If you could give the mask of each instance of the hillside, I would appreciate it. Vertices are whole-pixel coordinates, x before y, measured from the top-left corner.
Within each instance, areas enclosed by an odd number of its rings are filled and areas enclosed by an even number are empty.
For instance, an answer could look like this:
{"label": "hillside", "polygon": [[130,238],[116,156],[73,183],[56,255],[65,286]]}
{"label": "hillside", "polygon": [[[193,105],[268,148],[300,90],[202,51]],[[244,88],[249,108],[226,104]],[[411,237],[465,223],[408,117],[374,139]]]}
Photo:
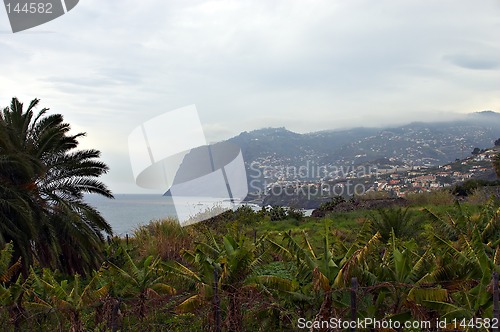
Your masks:
{"label": "hillside", "polygon": [[471,114],[459,121],[441,122],[419,122],[397,127],[377,128],[355,128],[348,130],[337,130],[316,132],[305,134],[294,133],[284,128],[266,128],[243,133],[228,140],[241,147],[245,160],[249,163],[260,158],[272,158],[290,162],[315,161],[326,163],[358,163],[387,158],[395,158],[406,164],[436,166],[466,157],[475,147],[484,148],[490,147],[495,139],[500,138],[500,113],[490,112],[480,112]]}
{"label": "hillside", "polygon": [[[279,128],[266,128],[242,133],[226,141],[215,144],[215,149],[225,143],[233,143],[241,148],[247,171],[247,177],[250,193],[253,198],[266,196],[269,189],[275,186],[299,186],[343,180],[347,178],[369,176],[373,169],[383,173],[424,168],[429,169],[467,158],[475,148],[484,149],[491,147],[494,141],[500,137],[500,113],[487,111],[466,115],[463,119],[444,122],[416,122],[405,125],[382,128],[359,127],[346,130],[323,131],[303,134],[292,132],[283,127]],[[194,160],[199,151],[195,149],[183,161]],[[359,170],[365,171],[363,176],[359,176]],[[361,182],[365,185],[367,180],[363,178]]]}
{"label": "hillside", "polygon": [[423,167],[435,167],[469,156],[475,147],[482,149],[491,147],[494,141],[500,137],[500,113],[490,112],[481,112],[468,115],[461,120],[445,122],[413,123],[397,127],[377,128],[355,128],[348,130],[337,130],[300,134],[292,132],[284,128],[267,128],[243,133],[227,141],[240,145],[247,168],[249,183],[253,180],[251,191],[257,187],[264,188],[274,182],[301,180],[318,180],[315,176],[288,174],[287,168],[340,168],[355,165],[374,166],[380,169]]}

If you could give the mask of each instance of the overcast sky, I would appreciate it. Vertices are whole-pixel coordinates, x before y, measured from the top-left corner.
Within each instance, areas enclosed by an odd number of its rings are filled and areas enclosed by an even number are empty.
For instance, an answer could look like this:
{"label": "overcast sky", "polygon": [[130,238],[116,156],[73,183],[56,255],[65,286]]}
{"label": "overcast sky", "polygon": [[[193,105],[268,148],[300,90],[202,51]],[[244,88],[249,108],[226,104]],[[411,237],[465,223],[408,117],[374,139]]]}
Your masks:
{"label": "overcast sky", "polygon": [[40,98],[42,106],[63,114],[75,130],[88,132],[81,146],[99,149],[112,171],[103,178],[115,193],[140,191],[134,182],[128,157],[127,140],[129,134],[136,126],[162,113],[192,104],[196,105],[208,141],[227,139],[242,131],[273,126],[284,126],[298,133],[329,129],[443,118],[452,114],[488,110],[500,111],[500,0],[468,1],[379,0],[319,1],[311,0],[249,1],[82,0],[73,10],[56,20],[24,32],[12,34],[5,9],[0,9],[0,106],[5,107],[14,95],[26,103],[35,97]]}

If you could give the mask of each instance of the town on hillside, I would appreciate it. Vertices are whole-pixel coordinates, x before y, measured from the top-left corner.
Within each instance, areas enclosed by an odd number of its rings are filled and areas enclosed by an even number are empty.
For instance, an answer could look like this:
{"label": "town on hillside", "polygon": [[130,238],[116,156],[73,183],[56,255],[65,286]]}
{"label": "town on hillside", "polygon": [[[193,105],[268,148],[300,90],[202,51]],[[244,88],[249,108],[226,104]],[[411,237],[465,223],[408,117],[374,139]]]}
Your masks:
{"label": "town on hillside", "polygon": [[267,205],[281,205],[286,206],[291,204],[303,208],[315,208],[322,202],[334,196],[354,197],[376,192],[385,192],[391,197],[404,197],[412,193],[419,193],[448,188],[471,179],[491,181],[496,179],[493,163],[493,159],[500,151],[500,146],[488,149],[474,149],[469,157],[458,159],[453,162],[438,166],[413,165],[404,163],[398,163],[396,158],[389,158],[383,163],[336,167],[332,165],[322,166],[308,164],[302,168],[290,167],[279,164],[269,164],[261,163],[251,166],[260,171],[264,182],[250,179],[248,200],[257,203]]}

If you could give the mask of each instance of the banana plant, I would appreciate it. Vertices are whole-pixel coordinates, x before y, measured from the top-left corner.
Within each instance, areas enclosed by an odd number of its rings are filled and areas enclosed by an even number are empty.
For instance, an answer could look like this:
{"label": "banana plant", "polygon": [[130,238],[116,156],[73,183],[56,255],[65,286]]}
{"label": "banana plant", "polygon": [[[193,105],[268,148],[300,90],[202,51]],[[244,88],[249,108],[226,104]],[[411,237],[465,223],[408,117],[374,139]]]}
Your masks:
{"label": "banana plant", "polygon": [[104,268],[94,272],[93,276],[87,285],[82,285],[81,278],[77,273],[72,281],[65,279],[61,281],[56,280],[55,273],[48,269],[43,269],[41,276],[31,267],[28,279],[31,285],[30,289],[26,291],[28,299],[25,306],[30,309],[48,314],[55,312],[60,314],[68,320],[70,325],[69,332],[80,332],[84,331],[82,316],[83,310],[87,309],[97,304],[101,299],[105,297],[109,290],[109,283],[99,287],[96,287],[102,279]]}
{"label": "banana plant", "polygon": [[456,212],[454,216],[449,215],[444,219],[427,210],[429,216],[436,231],[431,238],[436,256],[436,267],[426,278],[428,282],[440,283],[449,293],[448,301],[427,301],[428,306],[444,313],[444,318],[464,318],[469,319],[473,318],[492,317],[493,305],[491,291],[491,280],[493,272],[500,272],[500,210],[494,200],[490,200],[478,215],[470,215],[460,204],[456,203]]}
{"label": "banana plant", "polygon": [[440,301],[445,301],[448,295],[447,291],[435,283],[430,283],[427,279],[428,273],[433,267],[434,257],[430,248],[422,253],[416,242],[412,240],[406,241],[398,238],[393,230],[391,235],[381,254],[372,258],[366,268],[373,278],[370,292],[373,297],[373,305],[370,309],[370,315],[381,318],[404,321],[409,319],[422,320],[429,320],[431,315],[428,309],[422,306],[422,302],[427,300]]}
{"label": "banana plant", "polygon": [[[198,243],[195,250],[184,250],[181,255],[189,263],[189,267],[179,262],[173,262],[168,265],[169,272],[196,286],[197,293],[191,296],[177,306],[177,311],[182,313],[194,311],[202,305],[214,302],[214,296],[223,296],[228,299],[227,318],[228,329],[232,331],[241,331],[243,318],[242,307],[242,298],[247,290],[256,288],[256,279],[252,277],[252,273],[262,262],[262,256],[258,255],[260,246],[264,241],[263,237],[258,242],[246,241],[244,237],[238,240],[229,235],[224,236],[221,240],[217,241],[213,235],[207,234],[207,241]],[[213,305],[214,317],[219,308]],[[216,282],[217,290],[221,294],[214,294],[214,288]]]}
{"label": "banana plant", "polygon": [[126,250],[122,250],[125,262],[121,268],[111,262],[108,263],[111,273],[117,278],[113,278],[113,289],[115,294],[124,298],[139,298],[138,311],[140,320],[145,319],[147,312],[147,301],[151,299],[158,298],[162,295],[173,295],[177,291],[171,286],[166,283],[166,275],[161,266],[161,261],[160,257],[149,256],[137,264],[135,263]]}
{"label": "banana plant", "polygon": [[0,307],[6,309],[8,313],[10,322],[14,327],[14,331],[19,331],[20,325],[20,319],[24,310],[22,304],[24,292],[24,280],[20,274],[14,283],[12,279],[22,266],[20,257],[14,264],[11,264],[11,260],[14,252],[13,245],[11,242],[5,245],[4,249],[0,250]]}
{"label": "banana plant", "polygon": [[322,301],[315,320],[328,320],[334,314],[339,317],[340,312],[334,312],[334,302],[339,309],[347,307],[346,298],[333,297],[336,291],[343,290],[352,277],[359,272],[359,266],[363,266],[366,262],[366,258],[372,254],[379,243],[380,233],[371,234],[369,223],[365,223],[354,242],[347,247],[339,241],[330,244],[329,229],[325,226],[321,249],[315,250],[308,238],[307,234],[303,232],[303,244],[301,244],[292,236],[291,232],[285,233],[282,244],[274,241],[270,241],[272,248],[286,259],[295,262],[297,267],[296,278],[302,286],[299,292],[306,294],[313,292],[322,294]]}
{"label": "banana plant", "polygon": [[449,298],[447,302],[437,301],[428,301],[429,306],[444,313],[444,318],[464,318],[469,319],[474,318],[491,317],[492,311],[491,279],[494,271],[500,271],[500,250],[498,247],[493,258],[488,257],[485,244],[481,242],[481,235],[478,229],[472,231],[472,239],[461,238],[465,245],[457,250],[456,243],[442,239],[439,254],[440,258],[438,264],[434,270],[427,276],[426,281],[441,284],[443,288],[447,290],[449,294]]}

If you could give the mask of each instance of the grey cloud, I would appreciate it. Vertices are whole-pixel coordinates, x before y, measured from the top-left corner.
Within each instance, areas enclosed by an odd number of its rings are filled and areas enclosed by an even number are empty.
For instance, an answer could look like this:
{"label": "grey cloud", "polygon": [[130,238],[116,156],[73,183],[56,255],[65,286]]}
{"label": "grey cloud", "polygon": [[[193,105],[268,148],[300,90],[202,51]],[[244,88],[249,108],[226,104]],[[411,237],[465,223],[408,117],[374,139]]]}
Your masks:
{"label": "grey cloud", "polygon": [[99,88],[104,86],[108,86],[114,84],[114,80],[109,78],[96,76],[94,77],[71,77],[53,76],[51,77],[42,78],[41,81],[53,84],[56,87],[63,85],[76,86],[91,88]]}
{"label": "grey cloud", "polygon": [[140,75],[133,73],[121,71],[118,69],[105,69],[97,73],[86,76],[79,76],[75,77],[61,76],[52,76],[39,79],[42,81],[49,83],[57,84],[73,85],[85,87],[98,88],[106,86],[110,86],[128,84],[137,84],[141,82]]}
{"label": "grey cloud", "polygon": [[[27,87],[57,112],[55,101],[83,126],[94,146],[105,151],[121,150],[108,158],[115,170],[127,158],[121,155],[128,132],[137,125],[161,113],[195,103],[210,139],[224,139],[243,131],[271,125],[288,127],[301,132],[363,124],[367,126],[393,121],[398,114],[406,118],[432,110],[462,112],[486,108],[499,111],[498,89],[500,78],[493,70],[500,67],[498,32],[500,9],[498,0],[486,0],[479,6],[474,2],[408,0],[404,2],[389,0],[324,1],[286,0],[267,1],[243,0],[189,1],[85,0],[66,16],[50,23],[44,29],[56,32],[51,34],[0,35],[0,100],[7,100],[14,95],[26,92]],[[117,184],[124,174],[115,173],[110,181]]]}
{"label": "grey cloud", "polygon": [[494,56],[490,54],[453,54],[444,56],[445,60],[459,67],[475,70],[489,70],[496,69],[500,67],[500,60],[498,55]]}

